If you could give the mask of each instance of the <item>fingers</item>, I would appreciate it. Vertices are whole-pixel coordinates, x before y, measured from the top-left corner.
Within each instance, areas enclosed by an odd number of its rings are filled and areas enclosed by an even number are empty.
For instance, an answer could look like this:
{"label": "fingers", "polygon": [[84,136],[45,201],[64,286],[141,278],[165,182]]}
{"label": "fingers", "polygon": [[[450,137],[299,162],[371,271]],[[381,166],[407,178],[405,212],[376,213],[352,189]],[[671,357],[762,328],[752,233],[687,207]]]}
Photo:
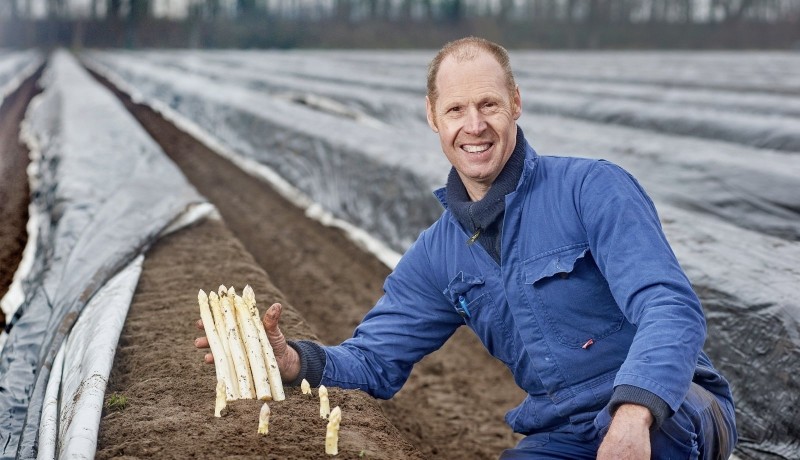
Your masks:
{"label": "fingers", "polygon": [[[201,349],[209,348],[210,346],[207,337],[197,337],[194,342],[195,347]],[[209,364],[214,364],[214,359],[212,353],[206,353],[203,359],[204,363]]]}
{"label": "fingers", "polygon": [[[197,337],[194,342],[195,347],[201,349],[210,348],[210,346],[207,337]],[[209,364],[214,364],[214,359],[212,353],[208,353],[204,355],[204,363]],[[195,324],[198,330],[204,330],[202,320],[197,320]]]}

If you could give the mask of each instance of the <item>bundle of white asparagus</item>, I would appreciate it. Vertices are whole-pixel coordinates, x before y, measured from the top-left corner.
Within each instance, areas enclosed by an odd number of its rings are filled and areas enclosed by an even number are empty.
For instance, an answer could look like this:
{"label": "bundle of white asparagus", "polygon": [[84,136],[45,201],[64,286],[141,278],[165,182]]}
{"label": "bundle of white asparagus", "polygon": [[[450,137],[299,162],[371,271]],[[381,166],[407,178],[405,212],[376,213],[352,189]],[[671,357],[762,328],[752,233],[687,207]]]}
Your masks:
{"label": "bundle of white asparagus", "polygon": [[237,295],[234,288],[219,287],[218,294],[212,291],[207,295],[201,289],[198,294],[201,317],[214,359],[218,387],[215,414],[218,418],[228,401],[239,399],[252,399],[281,401],[286,399],[276,359],[257,309],[253,289],[249,285],[244,288],[242,296]]}

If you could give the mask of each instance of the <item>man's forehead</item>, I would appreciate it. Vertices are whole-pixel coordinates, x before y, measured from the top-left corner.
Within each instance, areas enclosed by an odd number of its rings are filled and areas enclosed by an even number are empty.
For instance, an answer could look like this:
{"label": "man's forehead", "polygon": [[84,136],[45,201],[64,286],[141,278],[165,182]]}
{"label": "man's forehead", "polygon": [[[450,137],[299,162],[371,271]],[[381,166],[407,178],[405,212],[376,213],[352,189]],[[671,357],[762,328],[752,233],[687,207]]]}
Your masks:
{"label": "man's forehead", "polygon": [[440,67],[451,66],[457,66],[462,65],[479,60],[489,58],[499,65],[500,65],[491,53],[487,50],[474,46],[467,45],[460,49],[454,51],[445,56],[441,63]]}
{"label": "man's forehead", "polygon": [[[504,80],[505,75],[501,66],[490,54],[486,53],[468,60],[461,60],[446,58],[442,63],[437,74],[436,81],[437,86],[440,91],[442,90],[441,83],[456,80],[473,80],[477,79]],[[465,74],[465,67],[472,67],[471,74]]]}

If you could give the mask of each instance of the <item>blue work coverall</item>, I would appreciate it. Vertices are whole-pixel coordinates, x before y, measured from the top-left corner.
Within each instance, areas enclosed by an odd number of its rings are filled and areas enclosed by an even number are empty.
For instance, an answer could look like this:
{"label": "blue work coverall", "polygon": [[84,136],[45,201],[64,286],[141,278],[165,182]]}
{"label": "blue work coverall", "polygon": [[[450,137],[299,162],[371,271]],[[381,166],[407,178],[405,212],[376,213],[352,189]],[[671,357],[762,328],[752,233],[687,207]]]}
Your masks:
{"label": "blue work coverall", "polygon": [[505,416],[514,431],[528,435],[510,455],[541,450],[557,440],[578,445],[573,458],[596,451],[611,420],[608,405],[615,387],[626,384],[648,391],[665,401],[673,414],[650,435],[654,458],[695,458],[703,455],[704,438],[714,435],[701,419],[710,404],[725,418],[722,441],[729,450],[736,440],[732,398],[728,384],[702,351],[706,327],[701,305],[662,232],[655,207],[635,179],[619,167],[607,161],[537,155],[525,142],[525,164],[516,190],[506,196],[499,265],[479,244],[468,244],[470,236],[446,207],[444,188],[435,193],[446,208],[441,217],[416,240],[384,284],[385,293],[348,340],[338,346],[324,347],[325,361],[321,384],[361,389],[378,398],[390,398],[403,386],[416,362],[439,348],[464,323],[475,332],[490,353],[507,365],[528,397]]}

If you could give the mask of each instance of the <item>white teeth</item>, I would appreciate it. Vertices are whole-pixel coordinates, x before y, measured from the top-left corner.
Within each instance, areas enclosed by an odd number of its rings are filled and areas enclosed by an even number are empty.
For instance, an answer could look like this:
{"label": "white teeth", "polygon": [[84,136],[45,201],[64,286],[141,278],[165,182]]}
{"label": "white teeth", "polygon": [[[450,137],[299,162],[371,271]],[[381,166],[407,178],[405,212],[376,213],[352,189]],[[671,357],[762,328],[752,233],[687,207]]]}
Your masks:
{"label": "white teeth", "polygon": [[486,150],[490,147],[490,144],[484,144],[482,145],[463,145],[462,148],[469,153],[477,153],[482,152]]}

